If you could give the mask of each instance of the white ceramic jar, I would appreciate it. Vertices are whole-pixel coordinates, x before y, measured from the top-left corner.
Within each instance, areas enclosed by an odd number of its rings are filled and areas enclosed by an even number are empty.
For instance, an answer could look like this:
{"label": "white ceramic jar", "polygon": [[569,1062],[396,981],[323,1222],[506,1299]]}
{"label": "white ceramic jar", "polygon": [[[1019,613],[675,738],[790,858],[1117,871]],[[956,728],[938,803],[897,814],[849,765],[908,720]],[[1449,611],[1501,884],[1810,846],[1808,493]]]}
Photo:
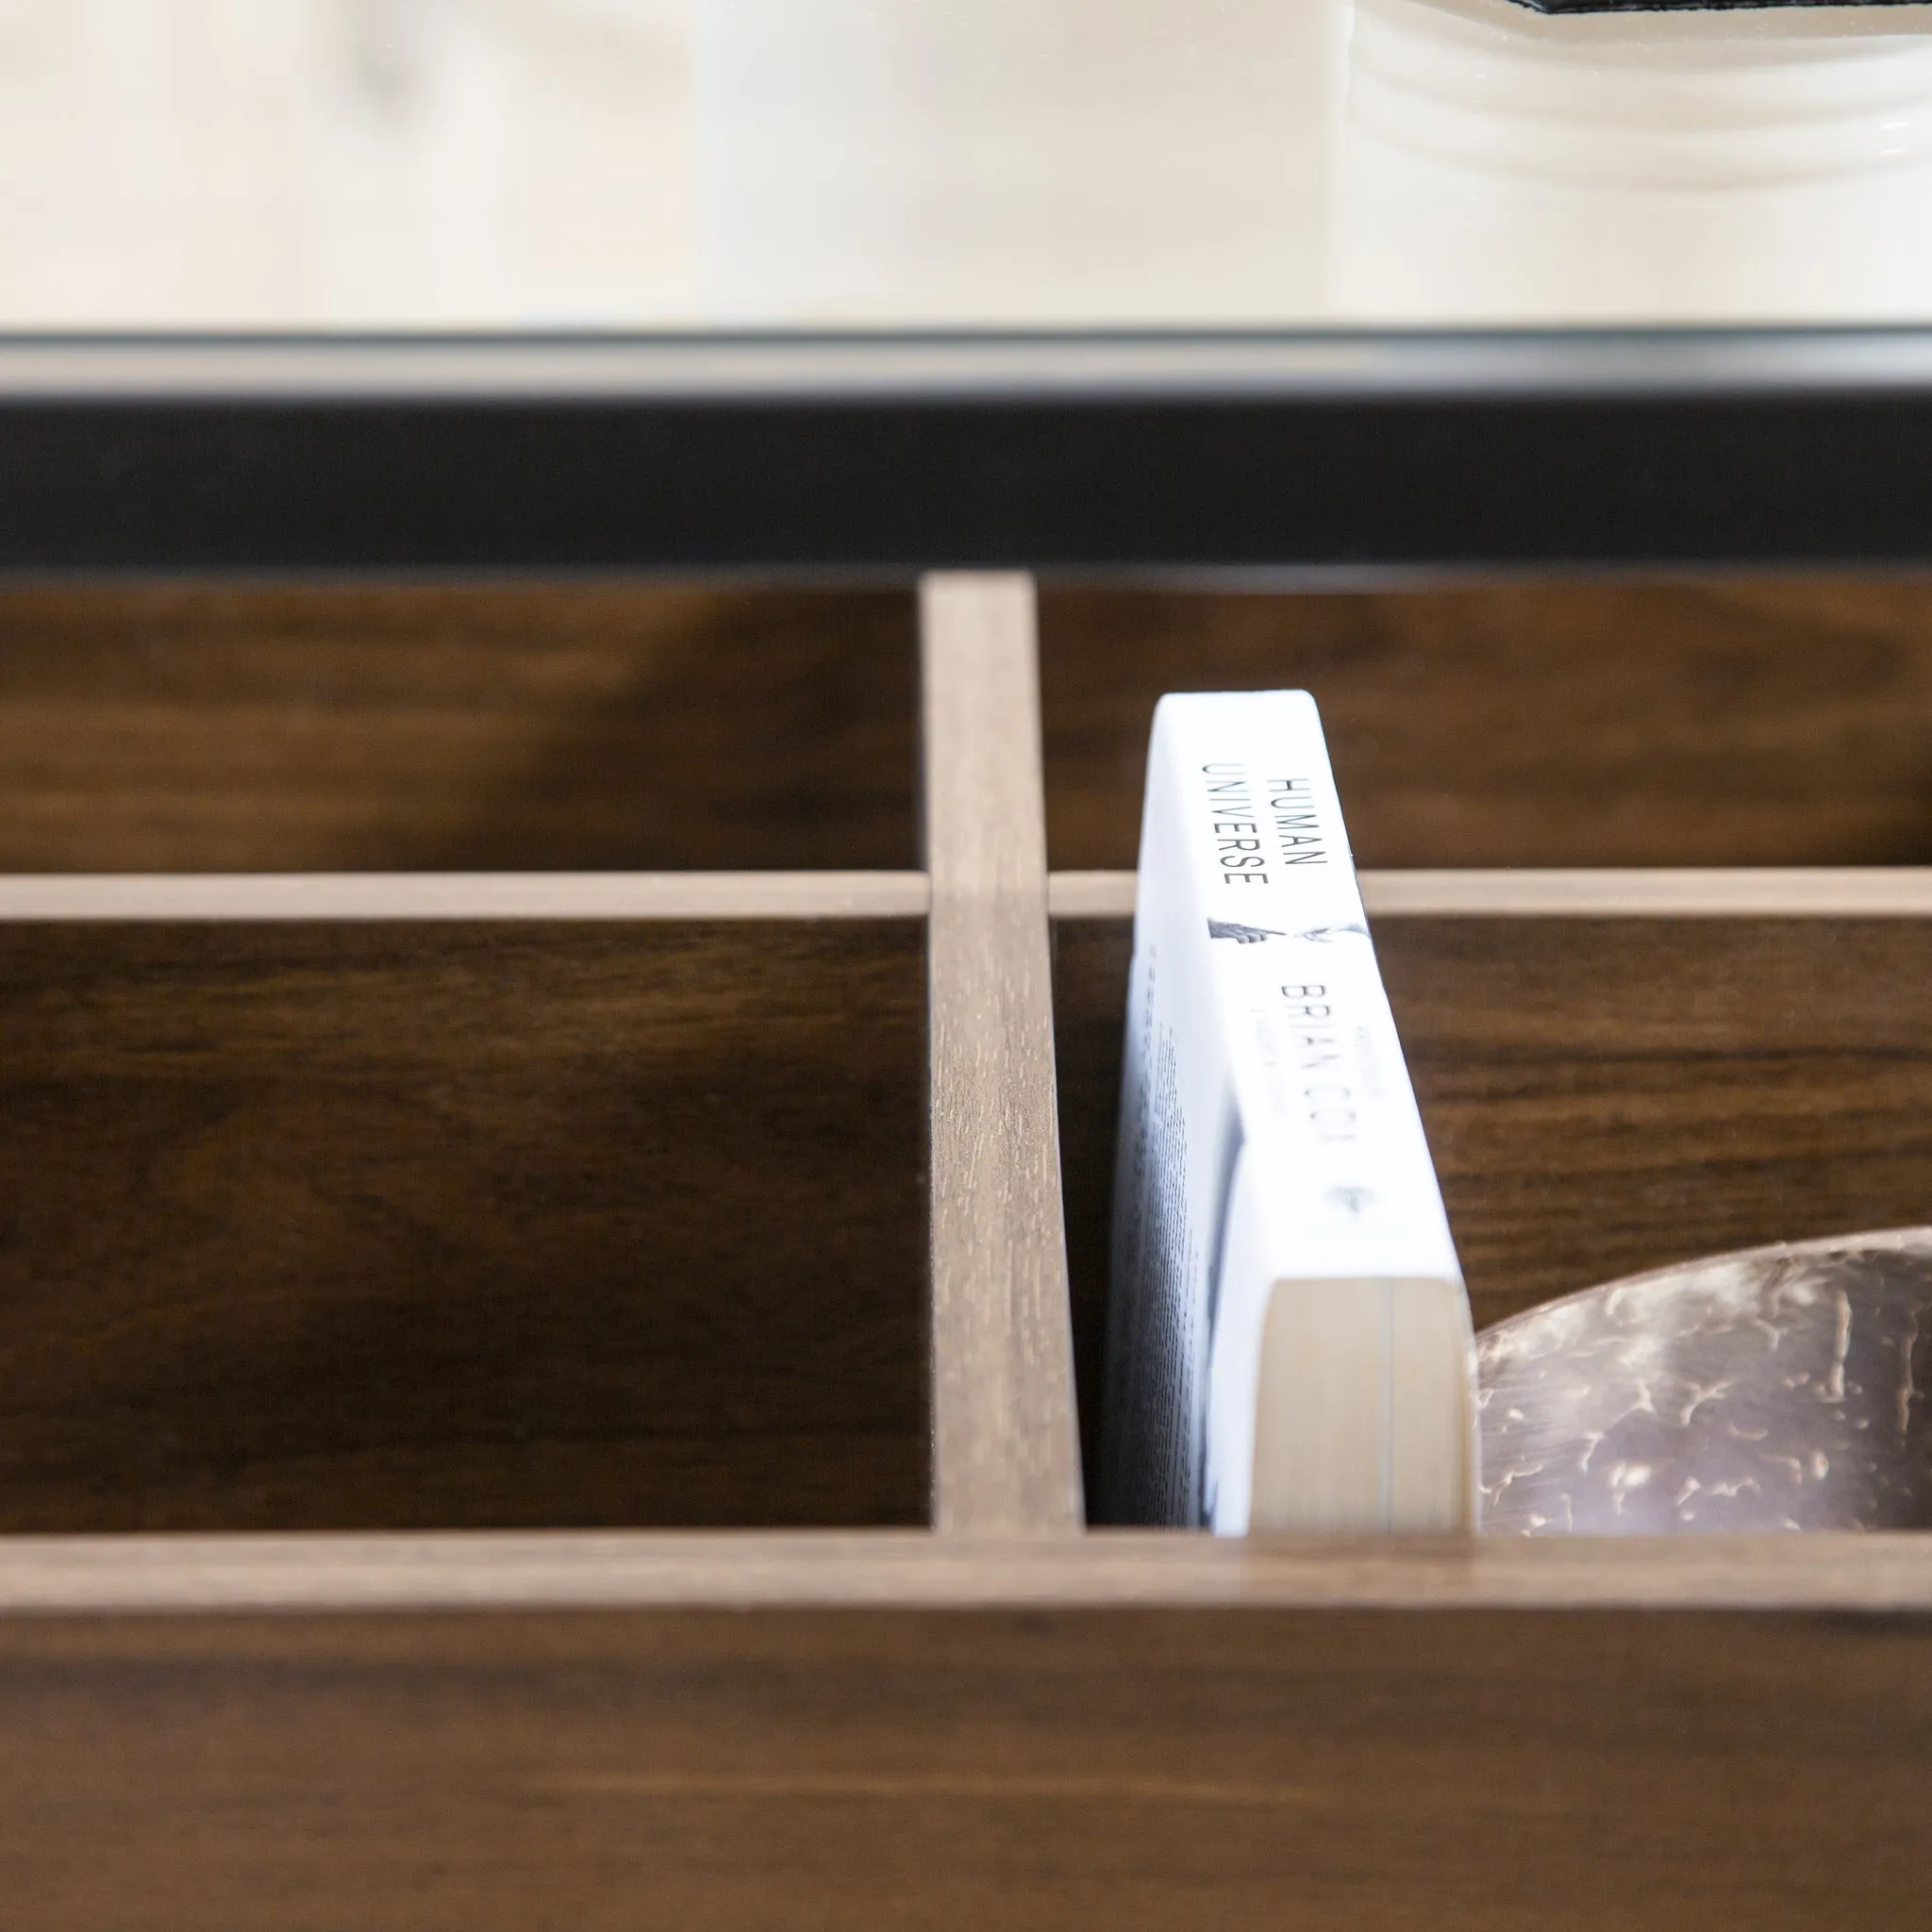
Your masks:
{"label": "white ceramic jar", "polygon": [[1333,309],[1346,320],[1588,323],[1932,319],[1932,7],[1913,5],[1541,16],[1504,0],[1353,0],[1333,241]]}

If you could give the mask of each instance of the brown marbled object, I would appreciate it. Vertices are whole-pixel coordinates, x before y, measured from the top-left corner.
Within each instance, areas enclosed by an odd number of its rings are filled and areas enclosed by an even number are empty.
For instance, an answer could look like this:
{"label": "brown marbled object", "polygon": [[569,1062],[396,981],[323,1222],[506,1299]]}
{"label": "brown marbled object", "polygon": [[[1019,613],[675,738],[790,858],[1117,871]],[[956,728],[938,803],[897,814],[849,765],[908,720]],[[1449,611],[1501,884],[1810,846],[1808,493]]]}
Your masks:
{"label": "brown marbled object", "polygon": [[1482,1528],[1496,1534],[1638,1534],[1919,1528],[1932,1524],[1932,1227],[1757,1248],[1629,1277],[1532,1309],[1491,1326],[1478,1338],[1482,1441]]}

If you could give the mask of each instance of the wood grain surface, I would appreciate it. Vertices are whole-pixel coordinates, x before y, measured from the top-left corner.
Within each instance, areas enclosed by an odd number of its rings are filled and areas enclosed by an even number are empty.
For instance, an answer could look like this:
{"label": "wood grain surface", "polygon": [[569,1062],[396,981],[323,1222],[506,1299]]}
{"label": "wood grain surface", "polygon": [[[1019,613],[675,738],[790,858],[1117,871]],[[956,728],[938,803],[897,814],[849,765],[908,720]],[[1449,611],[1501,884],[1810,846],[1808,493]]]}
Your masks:
{"label": "wood grain surface", "polygon": [[913,921],[831,924],[9,925],[0,937],[0,1529],[61,1530],[923,1522],[926,1506],[922,928]]}
{"label": "wood grain surface", "polygon": [[[1932,920],[1398,919],[1377,921],[1375,941],[1480,1326],[1541,1301],[1629,1273],[1734,1248],[1920,1222],[1932,1192]],[[1061,921],[1057,927],[1057,1024],[1069,1249],[1081,1388],[1099,1387],[1115,1112],[1130,929],[1124,921]],[[1082,1411],[1090,1455],[1095,1443],[1091,1403]]]}
{"label": "wood grain surface", "polygon": [[1081,1526],[1082,1511],[1053,1064],[1054,1036],[1040,765],[1033,584],[1024,575],[930,575],[921,586],[926,858],[932,885],[929,928],[934,1527],[944,1533],[1071,1532]]}
{"label": "wood grain surface", "polygon": [[1910,1532],[1638,1537],[1215,1537],[1204,1533],[1099,1528],[1079,1537],[932,1535],[924,1529],[763,1529],[0,1536],[0,1618],[52,1614],[689,1608],[1091,1609],[1099,1608],[1726,1609],[1932,1614],[1932,1538]]}
{"label": "wood grain surface", "polygon": [[1351,1609],[1311,1611],[683,1612],[511,1616],[10,1620],[0,1624],[0,1863],[18,1931],[284,1931],[527,1932],[528,1927],[1109,1927],[1142,1932],[1255,1923],[1345,1932],[1703,1932],[1715,1924],[1776,1932],[1917,1923],[1924,1880],[1924,1769],[1932,1744],[1932,1640],[1923,1620],[1769,1613]]}
{"label": "wood grain surface", "polygon": [[1057,869],[1124,868],[1135,863],[1146,744],[1153,705],[1162,691],[1306,687],[1319,699],[1357,862],[1372,867],[1924,864],[1932,853],[1932,580],[1736,578],[1674,581],[1528,582],[1282,596],[1129,591],[1058,591],[1042,603],[1042,675],[1050,849]]}
{"label": "wood grain surface", "polygon": [[[1599,917],[1932,917],[1932,867],[1752,868],[1545,869],[1363,871],[1357,877],[1370,917],[1430,916]],[[1058,919],[1132,918],[1138,879],[1132,872],[1059,872],[1049,875],[1049,912]],[[0,914],[7,908],[8,886],[0,880]]]}
{"label": "wood grain surface", "polygon": [[915,647],[912,599],[902,593],[711,591],[628,587],[498,585],[457,588],[76,588],[0,591],[0,872],[903,868],[915,864]]}
{"label": "wood grain surface", "polygon": [[497,873],[0,874],[0,923],[183,921],[743,920],[924,917],[930,898],[924,872]]}

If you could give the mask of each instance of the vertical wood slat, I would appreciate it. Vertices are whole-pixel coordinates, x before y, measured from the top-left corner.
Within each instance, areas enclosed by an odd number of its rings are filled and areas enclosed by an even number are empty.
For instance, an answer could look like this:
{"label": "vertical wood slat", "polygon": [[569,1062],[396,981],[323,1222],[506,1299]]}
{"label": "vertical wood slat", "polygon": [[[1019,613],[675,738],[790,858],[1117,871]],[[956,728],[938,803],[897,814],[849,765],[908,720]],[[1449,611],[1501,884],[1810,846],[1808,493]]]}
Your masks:
{"label": "vertical wood slat", "polygon": [[1083,1522],[1055,1084],[1035,601],[1027,575],[930,575],[921,585],[926,862],[931,877],[929,986],[932,1205],[933,1521],[941,1534],[1073,1533]]}

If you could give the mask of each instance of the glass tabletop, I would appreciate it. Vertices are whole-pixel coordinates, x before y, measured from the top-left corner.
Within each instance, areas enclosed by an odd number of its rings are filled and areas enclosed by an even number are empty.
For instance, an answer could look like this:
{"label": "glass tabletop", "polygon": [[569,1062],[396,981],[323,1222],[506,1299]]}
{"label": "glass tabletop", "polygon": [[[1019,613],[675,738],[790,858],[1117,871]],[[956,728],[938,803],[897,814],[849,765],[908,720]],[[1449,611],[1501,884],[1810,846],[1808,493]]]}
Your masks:
{"label": "glass tabletop", "polygon": [[1932,323],[1932,5],[1542,14],[1505,0],[0,0],[0,331],[1213,330]]}

